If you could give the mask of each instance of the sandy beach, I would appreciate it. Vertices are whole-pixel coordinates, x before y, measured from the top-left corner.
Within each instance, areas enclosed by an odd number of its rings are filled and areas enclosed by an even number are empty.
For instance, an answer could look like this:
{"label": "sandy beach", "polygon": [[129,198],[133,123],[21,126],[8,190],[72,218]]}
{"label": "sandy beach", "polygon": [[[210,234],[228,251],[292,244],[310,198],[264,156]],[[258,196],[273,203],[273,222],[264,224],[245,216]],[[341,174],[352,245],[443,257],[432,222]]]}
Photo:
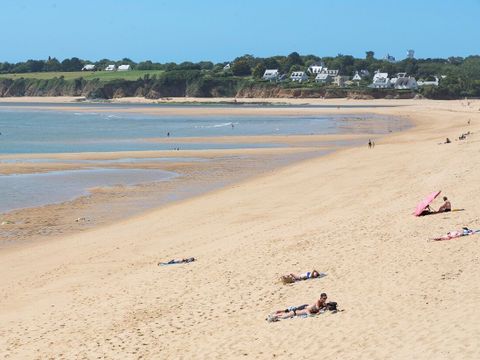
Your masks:
{"label": "sandy beach", "polygon": [[[330,104],[331,108],[237,108],[234,114],[374,114],[407,118],[414,127],[380,138],[374,150],[361,145],[282,167],[202,195],[172,203],[141,215],[78,233],[0,251],[0,329],[0,357],[7,359],[83,358],[146,359],[316,359],[476,359],[480,358],[479,266],[480,234],[436,243],[427,240],[463,226],[480,229],[480,208],[475,195],[480,192],[480,134],[480,101],[382,100],[378,101],[278,99],[290,103]],[[345,311],[270,323],[264,318],[274,310],[315,301],[323,291]],[[440,190],[462,211],[417,218],[411,215],[416,204],[431,191]],[[309,271],[314,268],[328,274],[324,278],[284,286],[277,279],[284,273]],[[154,113],[232,113],[232,109],[127,108],[123,111]],[[158,261],[194,256],[198,262],[159,268]],[[344,108],[346,104],[387,107]],[[457,140],[459,135],[471,131],[466,140]],[[442,144],[448,136],[452,144]]]}

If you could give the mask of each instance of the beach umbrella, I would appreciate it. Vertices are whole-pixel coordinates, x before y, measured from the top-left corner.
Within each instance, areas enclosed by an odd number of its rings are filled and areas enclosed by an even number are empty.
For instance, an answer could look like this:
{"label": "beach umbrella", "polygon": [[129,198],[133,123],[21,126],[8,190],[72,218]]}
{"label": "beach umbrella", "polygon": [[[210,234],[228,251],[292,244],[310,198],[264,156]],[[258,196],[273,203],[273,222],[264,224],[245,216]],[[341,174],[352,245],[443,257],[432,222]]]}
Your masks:
{"label": "beach umbrella", "polygon": [[416,216],[420,216],[422,213],[433,201],[441,192],[441,190],[439,190],[431,193],[417,205],[415,210],[413,214]]}

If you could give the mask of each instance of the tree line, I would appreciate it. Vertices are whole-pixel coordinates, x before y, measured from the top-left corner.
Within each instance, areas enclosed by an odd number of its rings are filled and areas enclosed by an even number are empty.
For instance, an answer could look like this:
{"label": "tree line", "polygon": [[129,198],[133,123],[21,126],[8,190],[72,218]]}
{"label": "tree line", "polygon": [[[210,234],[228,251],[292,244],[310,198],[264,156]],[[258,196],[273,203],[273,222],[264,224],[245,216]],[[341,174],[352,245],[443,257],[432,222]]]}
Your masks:
{"label": "tree line", "polygon": [[[116,60],[104,59],[94,62],[73,57],[62,61],[50,57],[46,60],[29,60],[24,62],[12,63],[4,62],[0,64],[0,73],[17,73],[75,71],[79,71],[87,64],[94,64],[100,71],[110,64],[128,64],[137,70],[162,70],[166,72],[189,71],[198,71],[199,78],[204,78],[204,83],[217,79],[234,77],[260,81],[265,69],[278,69],[282,73],[288,74],[294,71],[305,71],[312,64],[321,63],[330,69],[338,69],[340,75],[352,76],[356,71],[368,70],[371,75],[363,81],[362,85],[366,86],[376,70],[393,74],[403,72],[418,79],[430,80],[437,76],[441,79],[439,87],[427,87],[420,90],[423,95],[430,98],[480,97],[480,56],[416,59],[406,59],[394,62],[376,58],[373,51],[367,51],[364,58],[356,58],[350,55],[339,54],[334,57],[321,57],[314,55],[301,55],[295,52],[285,56],[257,57],[248,54],[238,57],[229,63],[230,67],[225,68],[226,62],[214,64],[210,61],[173,63],[161,63],[149,61],[135,62],[127,58]],[[295,85],[301,87],[306,85],[301,84]],[[292,86],[287,84],[277,86]]]}

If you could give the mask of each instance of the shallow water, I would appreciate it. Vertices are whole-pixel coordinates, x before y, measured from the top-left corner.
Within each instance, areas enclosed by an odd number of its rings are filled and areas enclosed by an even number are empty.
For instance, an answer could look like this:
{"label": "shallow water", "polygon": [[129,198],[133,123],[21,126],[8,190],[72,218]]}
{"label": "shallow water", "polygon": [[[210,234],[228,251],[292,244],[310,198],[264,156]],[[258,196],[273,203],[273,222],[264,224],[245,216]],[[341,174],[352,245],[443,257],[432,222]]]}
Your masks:
{"label": "shallow water", "polygon": [[[195,137],[326,134],[366,132],[379,134],[398,130],[407,126],[403,120],[372,115],[326,116],[260,116],[153,116],[121,113],[54,111],[25,107],[20,110],[0,105],[0,154],[58,153],[79,152],[109,152],[151,150],[184,149],[251,148],[287,146],[273,143],[187,143],[157,143],[148,139],[166,137],[170,132],[171,141],[178,137]],[[110,160],[58,160],[47,157],[42,158],[20,159],[0,159],[0,164],[23,163],[51,163],[88,164],[95,168],[32,174],[0,175],[0,212],[67,201],[89,193],[88,188],[111,186],[116,184],[127,185],[169,180],[177,175],[166,171],[146,169],[113,169],[99,168],[107,164],[138,163],[140,168],[142,163],[167,161],[184,162],[206,161],[205,159],[176,157],[135,159],[125,158]],[[340,146],[342,142],[331,142],[329,146]]]}
{"label": "shallow water", "polygon": [[[377,116],[359,117],[345,116],[271,117],[239,116],[153,116],[119,113],[72,112],[62,111],[30,110],[16,110],[0,107],[0,154],[31,153],[100,152],[155,150],[192,149],[208,149],[278,147],[283,145],[268,143],[261,144],[237,143],[222,144],[214,143],[161,143],[148,141],[148,139],[167,137],[168,132],[173,140],[177,137],[205,137],[228,136],[329,134],[358,132],[354,124],[362,122],[362,131],[368,131],[369,123],[371,132],[386,132],[402,125],[396,120]],[[366,120],[367,126],[363,125]]]}
{"label": "shallow water", "polygon": [[130,164],[134,163],[137,164],[157,162],[173,162],[177,163],[192,162],[203,162],[209,160],[204,158],[184,157],[163,157],[161,158],[129,158],[107,159],[90,160],[86,159],[72,159],[38,158],[16,158],[0,159],[0,164],[23,164],[27,163],[31,164],[42,163],[50,163],[73,164]]}
{"label": "shallow water", "polygon": [[7,175],[0,175],[0,212],[6,212],[16,209],[41,206],[46,204],[59,203],[70,200],[89,193],[89,189],[97,187],[106,187],[116,185],[132,185],[160,181],[166,181],[175,178],[178,174],[171,172],[160,170],[128,169],[115,169],[93,168],[90,169],[59,171],[44,173],[21,174]]}

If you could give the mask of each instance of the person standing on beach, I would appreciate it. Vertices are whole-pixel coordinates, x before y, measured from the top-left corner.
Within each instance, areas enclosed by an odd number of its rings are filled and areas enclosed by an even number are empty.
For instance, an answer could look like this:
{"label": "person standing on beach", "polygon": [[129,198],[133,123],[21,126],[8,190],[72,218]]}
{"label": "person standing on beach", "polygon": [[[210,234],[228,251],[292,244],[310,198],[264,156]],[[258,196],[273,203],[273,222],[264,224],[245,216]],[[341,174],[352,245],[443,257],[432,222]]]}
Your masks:
{"label": "person standing on beach", "polygon": [[371,150],[372,146],[372,143],[370,139],[369,138],[368,144],[368,146]]}

